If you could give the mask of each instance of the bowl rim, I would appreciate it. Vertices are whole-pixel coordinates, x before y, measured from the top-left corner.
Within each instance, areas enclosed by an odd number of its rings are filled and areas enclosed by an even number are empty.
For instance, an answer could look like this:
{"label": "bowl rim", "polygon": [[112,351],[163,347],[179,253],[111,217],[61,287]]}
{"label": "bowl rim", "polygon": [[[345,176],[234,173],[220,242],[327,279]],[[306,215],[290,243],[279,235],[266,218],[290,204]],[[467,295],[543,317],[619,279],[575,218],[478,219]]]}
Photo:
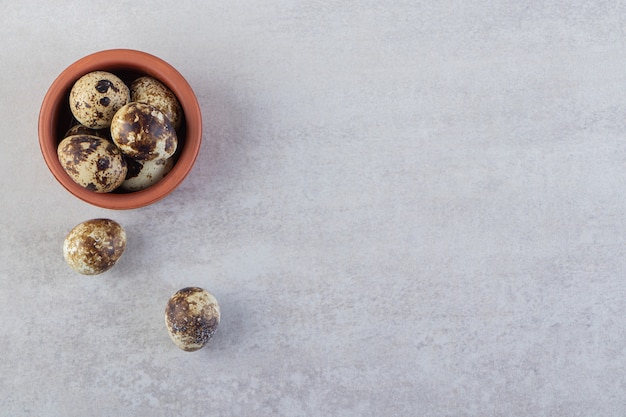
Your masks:
{"label": "bowl rim", "polygon": [[[60,73],[52,83],[44,97],[39,113],[38,128],[39,142],[43,158],[53,175],[64,188],[76,197],[88,203],[103,208],[119,210],[140,208],[157,202],[172,192],[187,176],[193,167],[198,155],[202,140],[202,115],[196,96],[186,79],[171,65],[155,55],[134,49],[107,49],[90,54],[77,60]],[[156,184],[143,190],[127,193],[96,193],[86,189],[73,181],[62,168],[57,155],[57,148],[59,140],[56,136],[56,116],[59,109],[59,97],[64,96],[77,79],[89,72],[99,70],[114,72],[117,70],[130,70],[154,77],[169,87],[178,99],[185,115],[186,131],[185,142],[176,163],[168,175]]]}

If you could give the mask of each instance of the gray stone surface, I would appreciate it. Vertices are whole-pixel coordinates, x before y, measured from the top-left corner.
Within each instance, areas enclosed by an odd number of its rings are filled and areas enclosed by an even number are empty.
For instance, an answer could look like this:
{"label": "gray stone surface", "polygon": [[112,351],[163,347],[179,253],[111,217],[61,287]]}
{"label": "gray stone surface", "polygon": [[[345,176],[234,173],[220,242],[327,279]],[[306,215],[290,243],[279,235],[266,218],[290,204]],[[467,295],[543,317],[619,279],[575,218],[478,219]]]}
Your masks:
{"label": "gray stone surface", "polygon": [[[0,241],[0,416],[18,416],[623,416],[626,412],[626,198],[626,8],[617,1],[301,1],[163,2],[129,1],[48,3],[2,1],[0,77],[1,172]],[[203,145],[195,168],[177,191],[151,207],[121,212],[95,208],[72,197],[51,177],[37,144],[37,114],[45,92],[58,73],[85,54],[114,47],[138,48],[167,60],[185,76],[198,95],[205,123]],[[99,277],[79,277],[62,260],[62,239],[75,224],[93,217],[110,217],[125,226],[130,243],[116,267]],[[181,351],[169,340],[163,320],[164,305],[174,291],[193,284],[214,292],[222,307],[222,325],[208,346],[194,354]]]}

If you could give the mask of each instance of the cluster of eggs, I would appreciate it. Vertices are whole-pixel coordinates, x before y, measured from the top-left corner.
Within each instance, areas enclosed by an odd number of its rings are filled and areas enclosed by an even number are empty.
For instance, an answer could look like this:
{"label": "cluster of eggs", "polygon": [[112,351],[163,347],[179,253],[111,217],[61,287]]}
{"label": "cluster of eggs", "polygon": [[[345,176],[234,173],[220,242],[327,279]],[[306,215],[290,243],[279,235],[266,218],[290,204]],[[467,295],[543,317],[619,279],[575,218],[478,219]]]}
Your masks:
{"label": "cluster of eggs", "polygon": [[78,123],[66,132],[57,149],[58,158],[65,172],[79,185],[98,193],[106,193],[118,190],[125,192],[139,191],[149,187],[161,180],[173,167],[175,154],[178,147],[177,131],[181,128],[183,116],[182,108],[173,92],[157,79],[147,76],[138,77],[129,85],[116,75],[106,71],[93,71],[79,78],[72,87],[69,95],[69,106],[72,114]]}
{"label": "cluster of eggs", "polygon": [[[84,275],[96,275],[110,270],[121,257],[125,250],[127,237],[124,228],[114,220],[100,218],[88,220],[77,225],[67,234],[63,247],[64,258],[71,268]],[[205,346],[215,333],[220,321],[220,309],[216,298],[209,292],[199,287],[186,287],[173,294],[167,303],[164,316],[166,327],[171,339],[177,347],[185,351],[195,351]]]}

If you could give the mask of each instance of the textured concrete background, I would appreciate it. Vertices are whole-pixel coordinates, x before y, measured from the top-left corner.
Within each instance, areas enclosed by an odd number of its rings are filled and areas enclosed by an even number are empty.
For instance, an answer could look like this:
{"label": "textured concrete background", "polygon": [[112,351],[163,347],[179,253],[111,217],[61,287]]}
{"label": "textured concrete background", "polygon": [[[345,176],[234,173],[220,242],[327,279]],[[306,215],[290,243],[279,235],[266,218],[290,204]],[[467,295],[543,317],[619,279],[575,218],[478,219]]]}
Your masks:
{"label": "textured concrete background", "polygon": [[[39,2],[0,1],[1,228],[0,251],[0,416],[624,416],[626,412],[626,183],[626,8],[613,1],[289,1],[178,1]],[[74,199],[56,182],[44,164],[37,143],[37,116],[44,94],[55,77],[72,62],[94,51],[119,47],[139,49],[157,55],[179,69],[197,93],[205,122],[204,141],[196,167],[177,192],[148,208],[119,212],[100,209]],[[171,293],[191,284],[213,291],[222,306],[222,325],[209,346],[193,354],[177,350],[166,333],[162,312]],[[114,269],[99,277],[79,277],[64,262],[61,249],[64,236],[75,224],[93,217],[110,217],[127,228],[128,249]]]}

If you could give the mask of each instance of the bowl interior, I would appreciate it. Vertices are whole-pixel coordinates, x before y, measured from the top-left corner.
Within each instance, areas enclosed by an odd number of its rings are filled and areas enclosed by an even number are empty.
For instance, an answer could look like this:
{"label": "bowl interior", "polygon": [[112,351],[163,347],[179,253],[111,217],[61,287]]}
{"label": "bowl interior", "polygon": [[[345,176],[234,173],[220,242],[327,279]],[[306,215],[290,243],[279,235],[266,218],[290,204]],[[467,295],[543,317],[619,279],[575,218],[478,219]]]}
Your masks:
{"label": "bowl interior", "polygon": [[[39,134],[40,146],[46,163],[57,180],[71,193],[84,201],[101,207],[113,209],[126,209],[142,207],[154,203],[167,195],[180,184],[190,171],[198,154],[201,141],[202,124],[200,110],[195,94],[187,82],[178,71],[161,59],[141,51],[118,49],[98,52],[78,60],[61,73],[53,83],[44,98],[40,113],[39,124]],[[108,193],[96,193],[86,189],[75,183],[63,170],[56,153],[58,144],[68,129],[76,123],[70,110],[68,100],[71,88],[76,80],[86,73],[101,70],[112,72],[128,84],[140,76],[146,75],[156,78],[168,87],[178,98],[184,114],[183,123],[177,132],[179,143],[174,166],[168,175],[152,186],[140,191],[125,193],[118,192]]]}

